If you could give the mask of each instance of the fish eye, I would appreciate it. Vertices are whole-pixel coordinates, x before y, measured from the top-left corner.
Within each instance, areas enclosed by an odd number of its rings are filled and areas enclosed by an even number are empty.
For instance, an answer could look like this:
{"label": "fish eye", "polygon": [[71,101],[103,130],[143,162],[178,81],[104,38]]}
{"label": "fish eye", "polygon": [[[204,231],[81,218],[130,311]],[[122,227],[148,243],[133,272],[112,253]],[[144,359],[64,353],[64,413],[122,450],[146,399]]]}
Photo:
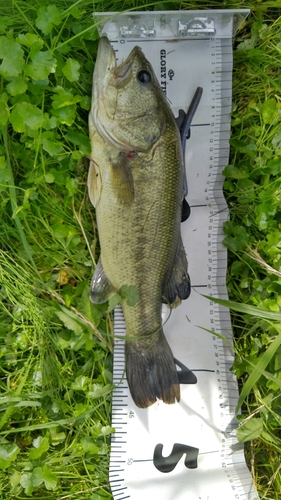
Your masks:
{"label": "fish eye", "polygon": [[142,70],[138,72],[137,77],[138,81],[143,84],[147,84],[151,82],[152,78],[151,79],[151,74],[146,70]]}

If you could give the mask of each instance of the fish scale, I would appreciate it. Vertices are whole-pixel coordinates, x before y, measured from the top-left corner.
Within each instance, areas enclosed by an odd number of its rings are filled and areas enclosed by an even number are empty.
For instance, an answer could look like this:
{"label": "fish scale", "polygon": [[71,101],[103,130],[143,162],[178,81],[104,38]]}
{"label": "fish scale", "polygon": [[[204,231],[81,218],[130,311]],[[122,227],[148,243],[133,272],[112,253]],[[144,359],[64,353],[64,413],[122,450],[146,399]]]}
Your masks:
{"label": "fish scale", "polygon": [[223,224],[228,214],[222,190],[223,180],[222,169],[228,164],[232,81],[232,36],[248,14],[248,9],[223,11],[137,12],[116,16],[102,13],[97,16],[100,33],[106,33],[115,49],[119,61],[126,57],[133,45],[140,45],[153,65],[163,90],[167,95],[176,117],[180,108],[187,109],[198,86],[203,86],[203,96],[191,126],[191,136],[186,145],[186,158],[188,185],[188,202],[191,207],[191,216],[182,226],[183,241],[189,258],[189,267],[193,288],[190,298],[170,314],[164,306],[162,313],[165,332],[176,359],[180,361],[182,378],[188,381],[189,373],[196,375],[197,381],[181,384],[181,402],[175,405],[164,405],[161,401],[146,410],[138,409],[132,401],[124,371],[124,341],[125,329],[124,318],[120,307],[115,308],[114,331],[115,335],[113,381],[116,387],[112,397],[112,422],[115,432],[112,436],[109,476],[113,497],[117,500],[152,500],[159,497],[163,500],[258,500],[258,496],[245,463],[243,445],[238,443],[235,432],[238,423],[235,417],[235,408],[238,401],[237,381],[230,369],[234,360],[233,351],[217,334],[225,337],[231,345],[232,337],[229,311],[203,295],[227,298],[225,280],[227,261],[226,249],[223,245]]}

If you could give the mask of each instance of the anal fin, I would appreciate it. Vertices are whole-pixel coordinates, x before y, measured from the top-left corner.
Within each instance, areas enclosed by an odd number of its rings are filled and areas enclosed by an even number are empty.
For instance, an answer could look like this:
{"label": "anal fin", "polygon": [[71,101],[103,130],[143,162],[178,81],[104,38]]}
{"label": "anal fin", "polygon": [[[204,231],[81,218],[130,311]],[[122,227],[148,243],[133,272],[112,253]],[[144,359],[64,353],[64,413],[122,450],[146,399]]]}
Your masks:
{"label": "anal fin", "polygon": [[101,304],[107,301],[116,291],[106,275],[104,271],[102,266],[101,259],[99,259],[93,276],[91,281],[90,292],[90,298],[92,302],[97,304]]}

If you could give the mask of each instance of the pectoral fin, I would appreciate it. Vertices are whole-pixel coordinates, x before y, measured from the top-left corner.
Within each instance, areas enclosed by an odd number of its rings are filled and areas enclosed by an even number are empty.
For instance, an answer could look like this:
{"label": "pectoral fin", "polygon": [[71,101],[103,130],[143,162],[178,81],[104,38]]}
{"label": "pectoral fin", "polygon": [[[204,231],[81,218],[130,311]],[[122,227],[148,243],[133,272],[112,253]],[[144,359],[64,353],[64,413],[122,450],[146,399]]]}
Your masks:
{"label": "pectoral fin", "polygon": [[103,269],[100,258],[99,260],[93,276],[91,281],[90,294],[90,298],[93,303],[100,304],[106,302],[116,291],[115,289],[107,277]]}
{"label": "pectoral fin", "polygon": [[90,160],[90,166],[88,176],[88,191],[90,200],[95,208],[98,204],[100,197],[101,193],[102,183],[100,169],[97,163],[92,160]]}
{"label": "pectoral fin", "polygon": [[176,307],[180,304],[181,300],[187,299],[189,297],[191,289],[190,278],[187,271],[188,265],[186,256],[184,248],[181,237],[180,237],[178,246],[173,267],[169,279],[164,287],[163,296],[163,301],[168,304],[172,307]]}
{"label": "pectoral fin", "polygon": [[130,164],[125,153],[121,152],[118,155],[118,157],[110,162],[111,176],[112,185],[114,194],[117,200],[121,203],[129,205],[133,202],[134,196],[134,181]]}

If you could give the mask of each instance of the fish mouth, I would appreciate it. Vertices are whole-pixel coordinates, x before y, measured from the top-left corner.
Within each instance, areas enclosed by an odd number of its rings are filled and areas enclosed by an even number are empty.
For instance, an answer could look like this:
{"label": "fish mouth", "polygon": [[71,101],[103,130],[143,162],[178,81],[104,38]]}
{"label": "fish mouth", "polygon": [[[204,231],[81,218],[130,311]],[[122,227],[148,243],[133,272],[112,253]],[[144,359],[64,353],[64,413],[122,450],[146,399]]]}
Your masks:
{"label": "fish mouth", "polygon": [[[130,150],[129,146],[125,144],[121,144],[115,139],[113,131],[117,105],[117,85],[128,73],[131,66],[127,60],[117,66],[116,55],[107,37],[100,38],[98,49],[93,78],[93,82],[92,103],[89,121],[94,123],[100,135],[114,147],[121,149],[126,149]],[[110,93],[107,91],[111,89]]]}
{"label": "fish mouth", "polygon": [[92,98],[91,110],[89,116],[89,124],[93,123],[102,137],[106,140],[110,142],[112,146],[118,147],[119,145],[115,143],[110,132],[111,127],[114,122],[114,117],[116,110],[116,98],[107,99],[107,90],[111,83],[113,73],[117,66],[116,55],[107,37],[104,36],[100,39],[98,47],[97,56],[93,75]]}
{"label": "fish mouth", "polygon": [[135,46],[124,61],[117,65],[116,56],[115,52],[106,36],[105,36],[100,39],[97,56],[93,81],[93,90],[98,99],[102,98],[108,85],[118,88],[118,87],[123,85],[131,76],[133,60],[137,54],[141,57],[143,57],[142,51],[139,47]]}
{"label": "fish mouth", "polygon": [[[140,47],[135,46],[124,61],[117,65],[116,54],[107,37],[104,36],[100,38],[93,78],[93,83],[92,104],[89,121],[94,123],[100,135],[114,147],[124,151],[132,151],[132,146],[128,143],[119,139],[114,132],[118,124],[118,120],[116,116],[118,96],[119,89],[132,77],[133,63],[137,55],[141,61],[144,57]],[[133,115],[131,119],[137,119]]]}
{"label": "fish mouth", "polygon": [[97,55],[93,79],[93,100],[95,101],[102,97],[104,90],[107,86],[117,65],[116,60],[116,54],[109,41],[106,37],[102,37],[99,42],[98,50]]}
{"label": "fish mouth", "polygon": [[96,83],[98,90],[102,91],[101,87],[105,88],[107,84],[111,84],[112,86],[117,87],[130,77],[132,68],[132,63],[137,53],[142,55],[142,51],[139,47],[135,46],[128,56],[121,64],[117,65],[116,56],[115,52],[110,43],[107,37],[103,36],[100,40],[98,50],[96,62],[96,68],[94,78],[94,84]]}

